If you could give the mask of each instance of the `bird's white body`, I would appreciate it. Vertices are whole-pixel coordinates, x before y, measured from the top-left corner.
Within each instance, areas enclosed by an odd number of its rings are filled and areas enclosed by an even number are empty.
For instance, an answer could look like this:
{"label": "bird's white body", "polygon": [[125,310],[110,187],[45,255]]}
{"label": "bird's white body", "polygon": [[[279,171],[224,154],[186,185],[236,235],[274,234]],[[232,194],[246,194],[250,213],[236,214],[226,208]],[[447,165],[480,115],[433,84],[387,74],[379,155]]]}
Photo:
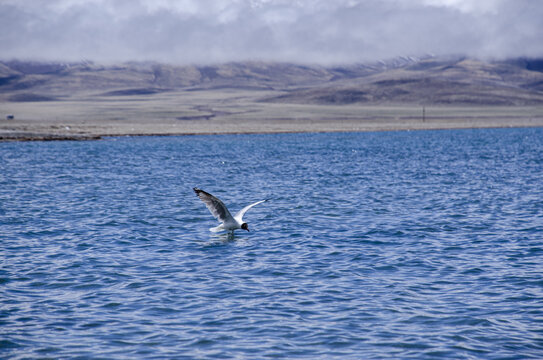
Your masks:
{"label": "bird's white body", "polygon": [[239,223],[236,221],[232,221],[234,222],[225,222],[215,227],[208,229],[212,232],[230,231],[230,232],[235,230],[237,229],[241,229],[241,224],[243,223]]}
{"label": "bird's white body", "polygon": [[221,223],[220,225],[209,229],[210,231],[215,232],[227,231],[233,233],[234,230],[239,229],[243,229],[249,231],[247,224],[243,222],[243,216],[248,210],[254,206],[266,201],[268,200],[262,200],[249,205],[240,210],[235,216],[232,216],[227,208],[221,200],[210,194],[198,188],[193,189],[198,196],[206,205],[214,217],[218,219]]}

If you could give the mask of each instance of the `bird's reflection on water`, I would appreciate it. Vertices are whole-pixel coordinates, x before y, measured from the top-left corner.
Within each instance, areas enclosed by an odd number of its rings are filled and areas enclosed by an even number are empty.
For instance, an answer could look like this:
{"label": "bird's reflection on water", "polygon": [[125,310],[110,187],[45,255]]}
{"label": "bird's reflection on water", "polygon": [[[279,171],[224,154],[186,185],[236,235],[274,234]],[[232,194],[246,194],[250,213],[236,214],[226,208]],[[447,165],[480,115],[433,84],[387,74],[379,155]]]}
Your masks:
{"label": "bird's reflection on water", "polygon": [[236,239],[234,232],[226,232],[224,233],[215,233],[210,235],[210,239],[214,241],[228,242],[235,241]]}

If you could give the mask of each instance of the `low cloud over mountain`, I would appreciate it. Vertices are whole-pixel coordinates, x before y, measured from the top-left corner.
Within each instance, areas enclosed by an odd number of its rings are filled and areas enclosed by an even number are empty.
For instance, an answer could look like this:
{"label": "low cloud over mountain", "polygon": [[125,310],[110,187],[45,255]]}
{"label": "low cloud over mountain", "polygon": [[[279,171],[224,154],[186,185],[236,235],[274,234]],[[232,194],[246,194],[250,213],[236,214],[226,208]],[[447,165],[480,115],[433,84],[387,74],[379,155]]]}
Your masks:
{"label": "low cloud over mountain", "polygon": [[353,63],[407,55],[420,56],[426,54],[440,55],[459,54],[486,59],[522,56],[535,57],[543,55],[543,2],[533,0],[337,0],[333,1],[323,0],[126,0],[116,1],[94,0],[3,0],[0,5],[2,59],[7,60],[17,58],[24,59],[78,61],[85,59],[102,62],[135,61],[149,60],[179,64],[203,64],[253,60],[322,64]]}

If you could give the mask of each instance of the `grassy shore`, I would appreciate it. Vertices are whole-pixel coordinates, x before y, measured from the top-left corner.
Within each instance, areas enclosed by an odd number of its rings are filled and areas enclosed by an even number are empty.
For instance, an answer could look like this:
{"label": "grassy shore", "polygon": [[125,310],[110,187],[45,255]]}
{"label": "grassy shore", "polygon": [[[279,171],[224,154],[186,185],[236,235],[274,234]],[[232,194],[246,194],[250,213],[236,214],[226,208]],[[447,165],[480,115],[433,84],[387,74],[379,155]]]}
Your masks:
{"label": "grassy shore", "polygon": [[[247,133],[314,132],[336,132],[435,129],[516,127],[543,127],[543,106],[441,106],[426,105],[423,112],[423,105],[390,104],[366,105],[360,104],[340,105],[284,104],[264,102],[259,101],[275,93],[264,91],[226,90],[174,91],[154,94],[122,96],[101,96],[90,94],[82,94],[58,101],[34,102],[0,102],[0,140],[36,140],[93,139],[105,136],[140,135],[169,135]],[[6,119],[7,114],[13,114],[15,119]]]}

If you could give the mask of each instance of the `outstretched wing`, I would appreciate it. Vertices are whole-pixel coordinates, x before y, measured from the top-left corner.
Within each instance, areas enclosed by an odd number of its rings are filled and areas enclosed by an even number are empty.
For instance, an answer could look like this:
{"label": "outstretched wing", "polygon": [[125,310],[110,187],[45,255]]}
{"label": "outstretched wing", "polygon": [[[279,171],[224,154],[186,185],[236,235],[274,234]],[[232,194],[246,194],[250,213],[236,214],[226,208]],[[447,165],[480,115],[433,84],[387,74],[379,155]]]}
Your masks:
{"label": "outstretched wing", "polygon": [[234,218],[240,223],[244,223],[242,219],[245,213],[251,208],[261,203],[268,201],[268,199],[266,199],[254,203],[247,206],[242,209],[237,213],[236,214]]}
{"label": "outstretched wing", "polygon": [[227,222],[232,222],[233,218],[229,211],[222,201],[216,197],[202,190],[197,188],[193,188],[194,191],[198,196],[205,204],[214,217],[218,219],[219,221],[224,223]]}

